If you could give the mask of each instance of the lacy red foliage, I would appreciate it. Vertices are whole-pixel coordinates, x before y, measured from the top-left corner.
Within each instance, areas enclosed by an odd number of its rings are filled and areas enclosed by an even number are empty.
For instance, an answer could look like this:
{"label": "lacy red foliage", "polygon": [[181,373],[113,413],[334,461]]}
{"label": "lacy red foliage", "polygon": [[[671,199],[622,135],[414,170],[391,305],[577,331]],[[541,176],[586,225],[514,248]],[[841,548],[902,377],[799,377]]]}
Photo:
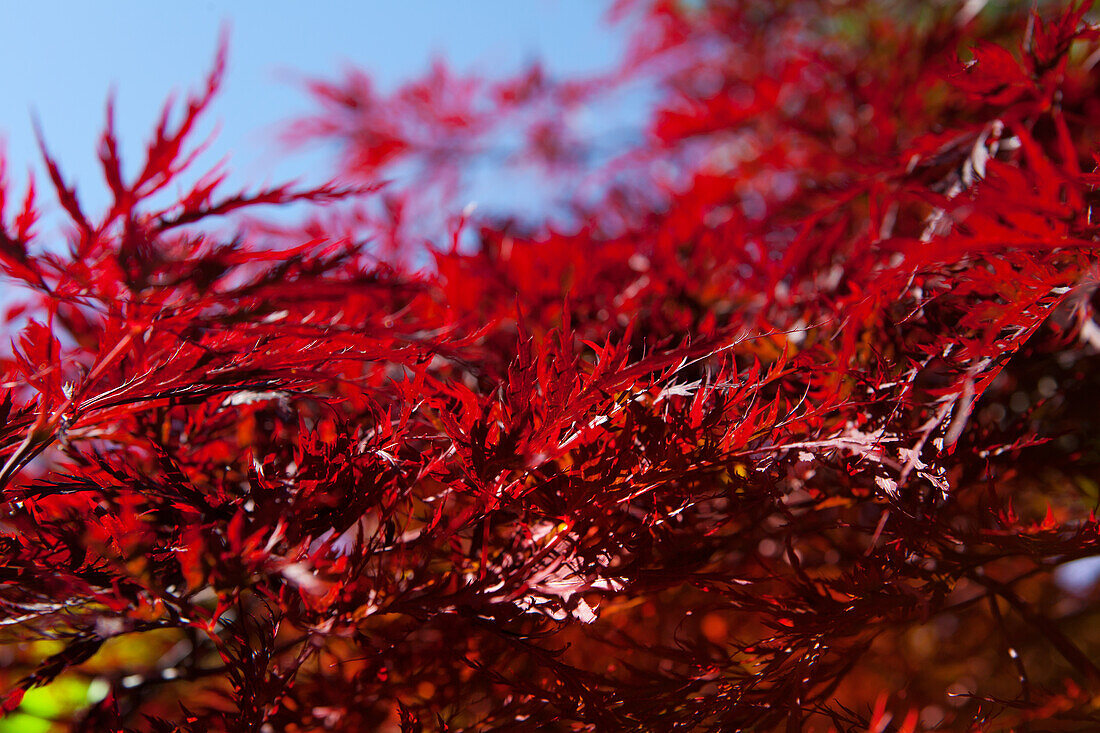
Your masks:
{"label": "lacy red foliage", "polygon": [[[614,11],[638,30],[623,68],[602,78],[558,81],[538,68],[503,82],[464,78],[442,68],[386,97],[362,75],[313,87],[322,110],[292,134],[341,142],[342,173],[330,186],[223,194],[219,171],[183,188],[194,124],[220,86],[224,57],[175,124],[167,108],[137,176],[126,178],[109,111],[99,157],[114,203],[99,217],[88,214],[43,145],[50,179],[70,223],[66,245],[36,239],[37,197],[31,185],[15,216],[0,214],[0,263],[22,297],[6,314],[15,348],[2,360],[0,612],[5,713],[18,714],[35,688],[92,679],[104,692],[60,721],[74,730],[480,730],[766,730],[1069,729],[1100,727],[1098,591],[1058,585],[1057,568],[1097,554],[1098,226],[1092,223],[1100,133],[1100,44],[1086,4],[1048,10],[876,2],[623,2]],[[526,145],[509,158],[575,190],[562,225],[457,213],[464,170],[518,124]],[[640,144],[605,156],[561,120],[635,83],[656,91],[657,105]],[[335,204],[298,225],[241,219],[240,210],[303,201]],[[455,214],[425,245],[414,228],[427,201]],[[171,185],[183,192],[167,209],[150,202]]]}

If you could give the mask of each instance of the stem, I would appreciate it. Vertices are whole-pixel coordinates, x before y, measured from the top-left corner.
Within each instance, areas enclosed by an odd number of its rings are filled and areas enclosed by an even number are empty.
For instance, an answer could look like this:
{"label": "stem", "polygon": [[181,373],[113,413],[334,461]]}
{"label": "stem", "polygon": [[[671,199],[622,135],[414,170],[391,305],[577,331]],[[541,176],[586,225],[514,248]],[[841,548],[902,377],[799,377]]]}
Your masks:
{"label": "stem", "polygon": [[1024,621],[1040,632],[1055,649],[1078,671],[1084,675],[1093,690],[1100,689],[1100,668],[1052,623],[1051,620],[1038,614],[1009,587],[992,579],[972,572],[966,575],[971,579],[1007,601]]}

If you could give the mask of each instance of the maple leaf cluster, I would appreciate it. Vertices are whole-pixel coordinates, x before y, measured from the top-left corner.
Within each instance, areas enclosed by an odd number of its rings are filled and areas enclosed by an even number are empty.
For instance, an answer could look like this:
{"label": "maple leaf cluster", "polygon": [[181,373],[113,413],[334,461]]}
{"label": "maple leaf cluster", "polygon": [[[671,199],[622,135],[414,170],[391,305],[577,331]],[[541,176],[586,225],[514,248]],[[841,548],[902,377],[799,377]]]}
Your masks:
{"label": "maple leaf cluster", "polygon": [[[75,684],[83,700],[49,713],[69,730],[213,731],[798,730],[1078,730],[1100,725],[1098,590],[1061,583],[1060,567],[1100,553],[1097,517],[1100,265],[1092,210],[1100,181],[1100,36],[1087,2],[1040,8],[962,4],[619,0],[613,12],[636,33],[620,69],[588,79],[556,80],[539,66],[505,81],[462,77],[442,67],[386,96],[363,73],[312,85],[319,111],[291,127],[291,138],[336,141],[343,152],[332,183],[307,190],[286,186],[226,194],[220,169],[184,186],[198,150],[190,138],[225,74],[225,55],[179,114],[167,107],[134,175],[125,175],[110,109],[98,152],[112,204],[92,216],[42,142],[48,177],[69,222],[61,242],[38,235],[38,192],[0,185],[0,254],[12,348],[0,360],[0,699],[9,727]],[[532,166],[573,193],[562,216],[458,214],[464,174],[506,128],[526,141],[501,166]],[[634,84],[651,89],[657,102],[638,143],[609,154],[563,121]],[[288,223],[263,212],[304,202],[315,208]],[[423,211],[455,211],[425,238]]]}

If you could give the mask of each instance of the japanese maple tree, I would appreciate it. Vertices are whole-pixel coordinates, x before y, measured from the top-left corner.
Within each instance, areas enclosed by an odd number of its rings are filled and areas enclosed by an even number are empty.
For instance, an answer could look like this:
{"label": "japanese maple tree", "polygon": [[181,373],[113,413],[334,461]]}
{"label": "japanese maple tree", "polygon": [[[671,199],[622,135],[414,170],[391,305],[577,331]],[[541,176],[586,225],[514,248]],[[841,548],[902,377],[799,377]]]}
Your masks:
{"label": "japanese maple tree", "polygon": [[[109,109],[98,152],[111,205],[90,213],[41,140],[50,185],[69,222],[59,237],[38,233],[39,189],[0,184],[0,250],[12,347],[0,360],[0,678],[7,731],[69,685],[83,701],[51,709],[58,727],[74,730],[207,731],[1080,730],[1100,726],[1100,609],[1096,587],[1066,588],[1056,572],[1067,563],[1100,554],[1098,228],[1092,221],[1100,175],[1100,32],[1087,2],[1052,5],[854,1],[619,0],[611,15],[634,29],[632,48],[613,74],[558,80],[538,66],[508,80],[467,77],[442,67],[386,95],[362,72],[310,85],[318,112],[287,127],[290,140],[336,142],[341,152],[330,184],[227,192],[223,170],[192,177],[194,127],[220,86],[226,56],[179,112],[167,107],[138,167],[127,176]],[[461,199],[469,170],[494,155],[502,177],[531,168],[568,194],[552,212],[471,212]],[[611,147],[566,124],[572,114],[641,87],[656,99],[645,131]],[[506,133],[524,142],[502,157],[496,146]],[[268,216],[271,207],[294,205],[297,218]]]}

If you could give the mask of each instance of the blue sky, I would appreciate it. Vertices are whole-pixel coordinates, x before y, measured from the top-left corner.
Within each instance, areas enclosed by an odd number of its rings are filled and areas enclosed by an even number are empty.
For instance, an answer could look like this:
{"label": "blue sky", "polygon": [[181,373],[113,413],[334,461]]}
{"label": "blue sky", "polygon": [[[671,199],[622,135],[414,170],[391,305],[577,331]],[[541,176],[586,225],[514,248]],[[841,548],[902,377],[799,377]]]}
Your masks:
{"label": "blue sky", "polygon": [[[323,153],[284,155],[275,139],[279,124],[311,109],[308,99],[294,80],[303,76],[334,79],[349,65],[368,70],[384,90],[422,73],[435,58],[443,58],[460,70],[498,75],[517,70],[531,60],[540,58],[552,73],[565,75],[609,69],[624,51],[625,29],[603,21],[609,3],[598,0],[427,0],[300,3],[283,0],[216,2],[152,3],[131,0],[106,3],[43,1],[35,3],[5,3],[0,11],[3,30],[0,65],[7,72],[0,86],[0,132],[5,142],[10,179],[20,195],[28,168],[34,168],[41,190],[44,179],[31,124],[32,111],[39,119],[49,148],[92,212],[108,202],[94,154],[109,91],[115,90],[117,123],[125,163],[135,167],[166,96],[196,88],[211,65],[221,27],[229,27],[230,57],[226,83],[207,120],[206,131],[220,128],[215,144],[204,160],[210,164],[228,155],[235,183],[279,182],[330,163]],[[41,202],[57,209],[48,193]]]}

